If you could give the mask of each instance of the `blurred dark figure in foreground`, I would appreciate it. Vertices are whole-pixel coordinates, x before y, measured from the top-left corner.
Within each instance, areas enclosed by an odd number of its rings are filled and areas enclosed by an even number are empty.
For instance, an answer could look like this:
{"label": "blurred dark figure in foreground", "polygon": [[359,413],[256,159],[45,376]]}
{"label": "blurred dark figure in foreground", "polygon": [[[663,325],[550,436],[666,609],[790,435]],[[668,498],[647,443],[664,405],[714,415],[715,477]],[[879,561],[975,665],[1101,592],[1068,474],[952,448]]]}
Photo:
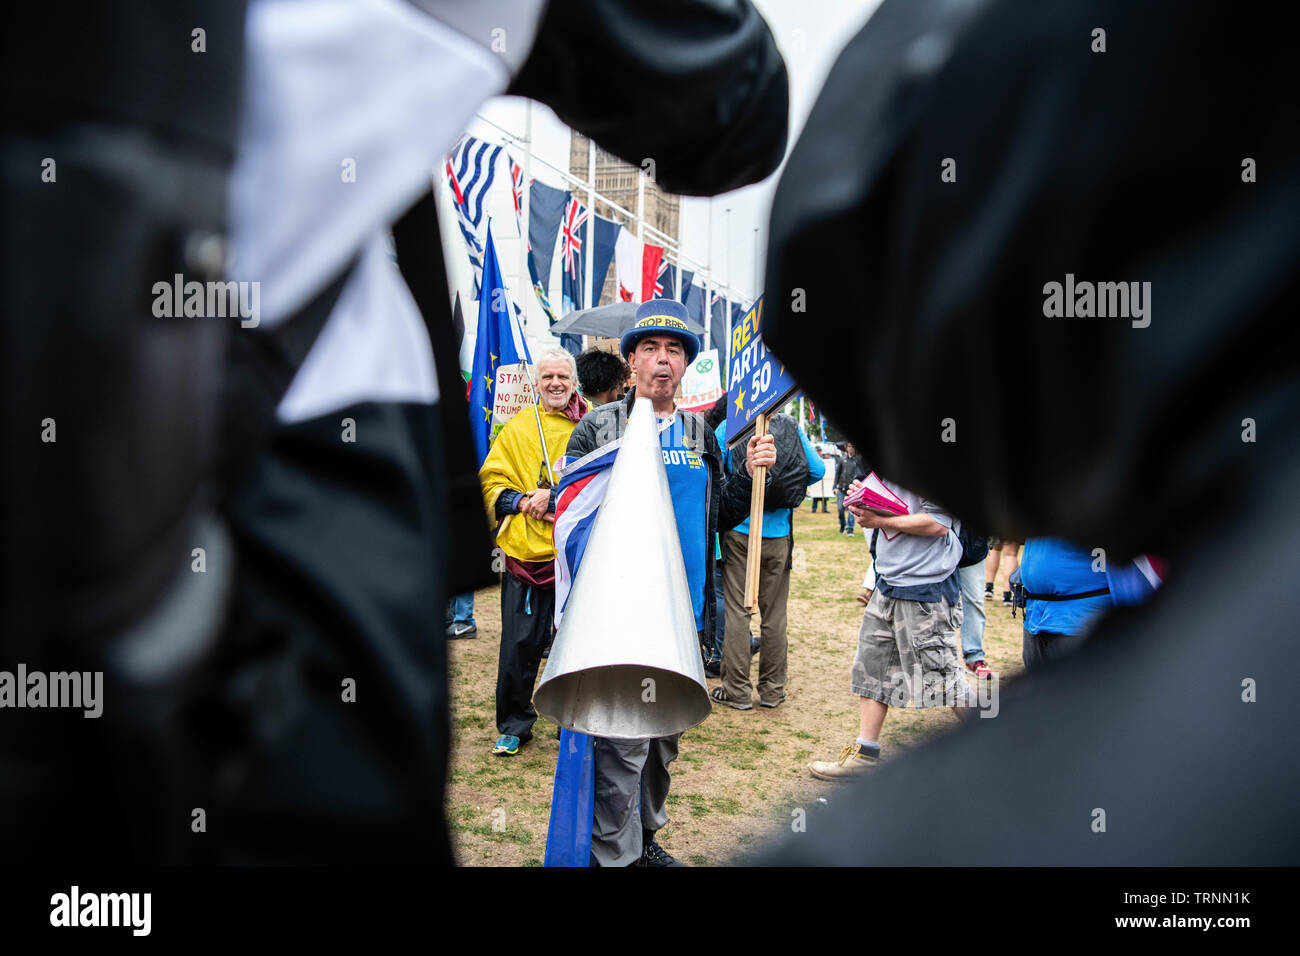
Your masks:
{"label": "blurred dark figure in foreground", "polygon": [[[1300,785],[1300,704],[1276,663],[1292,658],[1299,615],[1300,360],[1291,346],[1300,282],[1300,148],[1293,61],[1294,12],[1277,6],[1100,2],[1086,5],[888,0],[840,56],[783,174],[771,219],[764,337],[826,413],[844,425],[874,467],[1005,537],[1062,536],[1117,563],[1147,550],[1169,559],[1168,583],[1146,606],[1110,612],[1076,656],[1002,695],[1000,713],[949,735],[875,775],[764,860],[788,864],[1293,864],[1300,860],[1300,823],[1292,806]],[[970,375],[1017,376],[1022,387],[968,400]],[[823,341],[853,352],[856,375],[825,375]],[[847,274],[860,297],[851,310],[836,307]]]}
{"label": "blurred dark figure in foreground", "polygon": [[[4,326],[3,615],[0,669],[104,671],[101,716],[87,721],[79,709],[0,712],[0,845],[17,860],[35,853],[80,862],[451,863],[442,806],[449,732],[442,612],[448,597],[489,581],[489,554],[429,177],[483,98],[506,91],[536,98],[611,151],[635,164],[652,155],[665,189],[707,195],[752,183],[773,171],[784,153],[788,104],[786,72],[767,26],[748,2],[690,3],[666,15],[629,0],[374,3],[210,2],[191,0],[125,18],[87,3],[16,8],[3,36],[3,93],[16,110],[4,147]],[[260,314],[159,316],[155,284],[183,280],[259,282]],[[390,269],[383,241],[391,226],[403,275]],[[509,55],[490,52],[502,24],[509,29]],[[573,56],[574,45],[601,49],[601,57]]]}

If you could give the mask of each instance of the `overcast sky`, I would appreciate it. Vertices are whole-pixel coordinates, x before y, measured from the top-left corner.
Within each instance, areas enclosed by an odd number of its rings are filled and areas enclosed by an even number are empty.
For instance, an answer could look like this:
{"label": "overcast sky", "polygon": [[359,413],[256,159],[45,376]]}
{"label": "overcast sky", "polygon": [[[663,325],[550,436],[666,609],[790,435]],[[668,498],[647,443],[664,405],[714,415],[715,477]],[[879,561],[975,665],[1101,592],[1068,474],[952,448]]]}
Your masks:
{"label": "overcast sky", "polygon": [[[793,145],[838,54],[879,4],[881,0],[754,0],[757,7],[768,22],[785,61],[790,79],[791,109],[789,147]],[[758,229],[759,262],[765,250],[767,223],[775,187],[781,171],[756,185],[709,199],[683,199],[682,232],[684,253],[710,263],[715,274],[734,289],[749,303],[760,292],[756,285],[754,234]],[[712,208],[712,250],[709,246],[709,212]]]}
{"label": "overcast sky", "polygon": [[[709,199],[683,198],[681,220],[682,252],[695,261],[709,265],[718,281],[730,286],[746,306],[759,291],[755,266],[765,251],[768,214],[779,172],[756,185]],[[791,108],[789,146],[793,145],[837,55],[875,9],[881,0],[755,0],[755,4],[768,22],[789,72]],[[530,340],[548,340],[544,315],[529,291],[525,266],[508,184],[494,185],[487,210],[493,218],[493,232],[505,281],[515,299],[527,309],[527,334]],[[566,185],[553,167],[568,171],[570,131],[546,107],[532,105],[530,176],[555,187]],[[523,163],[524,149],[509,139],[524,140],[529,110],[521,98],[498,97],[485,103],[468,129],[471,134],[499,143],[504,141],[515,158]],[[469,266],[454,221],[454,215],[445,190],[442,220],[451,281],[460,290],[468,313],[474,310],[468,297],[471,284]],[[551,303],[559,313],[558,271]],[[472,355],[472,332],[462,354]],[[467,315],[467,324],[474,324],[473,315]]]}

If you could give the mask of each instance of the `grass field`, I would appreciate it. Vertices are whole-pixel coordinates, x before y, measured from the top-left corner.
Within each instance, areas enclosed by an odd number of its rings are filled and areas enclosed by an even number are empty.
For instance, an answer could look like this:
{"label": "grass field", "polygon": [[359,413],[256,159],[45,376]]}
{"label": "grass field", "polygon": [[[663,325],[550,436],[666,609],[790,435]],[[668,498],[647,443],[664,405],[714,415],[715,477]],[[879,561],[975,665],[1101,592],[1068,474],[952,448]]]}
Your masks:
{"label": "grass field", "polygon": [[[836,515],[811,514],[806,503],[795,515],[795,549],[788,609],[789,672],[786,703],[777,708],[739,711],[717,704],[708,720],[683,734],[669,798],[669,823],[659,834],[660,842],[678,858],[692,865],[720,865],[769,837],[789,831],[792,813],[838,785],[812,779],[806,768],[810,760],[834,758],[857,735],[857,700],[847,689],[863,608],[855,599],[870,558],[864,536],[840,536]],[[447,810],[459,861],[463,865],[540,866],[543,858],[558,744],[555,725],[542,717],[534,729],[534,739],[511,758],[490,754],[495,738],[495,684],[500,621],[498,588],[488,588],[476,594],[477,639],[450,642],[454,742]],[[882,733],[882,760],[892,759],[955,725],[956,719],[947,708],[917,709],[892,710]],[[984,644],[987,661],[1005,679],[1020,670],[1020,624],[999,601],[989,604]]]}

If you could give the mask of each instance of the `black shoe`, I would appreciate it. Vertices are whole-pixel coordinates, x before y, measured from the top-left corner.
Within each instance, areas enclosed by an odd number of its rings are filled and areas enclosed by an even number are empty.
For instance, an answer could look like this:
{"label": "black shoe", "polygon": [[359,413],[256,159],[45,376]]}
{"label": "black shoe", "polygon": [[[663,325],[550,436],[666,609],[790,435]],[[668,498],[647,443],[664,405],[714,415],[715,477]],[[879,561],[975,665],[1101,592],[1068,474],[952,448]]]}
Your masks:
{"label": "black shoe", "polygon": [[709,660],[704,663],[704,670],[707,676],[712,678],[716,678],[720,677],[720,660]]}
{"label": "black shoe", "polygon": [[760,648],[760,640],[757,636],[750,635],[750,647],[751,657],[757,654]]}
{"label": "black shoe", "polygon": [[477,636],[477,629],[475,625],[463,623],[452,624],[447,627],[446,633],[447,639],[456,639],[473,638]]}
{"label": "black shoe", "polygon": [[685,866],[661,847],[652,837],[643,844],[643,852],[641,857],[634,865],[644,867],[680,867]]}
{"label": "black shoe", "polygon": [[985,582],[985,593],[987,597],[992,597],[994,592],[994,586],[992,582]]}
{"label": "black shoe", "polygon": [[1012,599],[1012,592],[1008,590],[1003,592],[1003,600],[1002,602],[1004,606],[1011,606],[1013,602]]}

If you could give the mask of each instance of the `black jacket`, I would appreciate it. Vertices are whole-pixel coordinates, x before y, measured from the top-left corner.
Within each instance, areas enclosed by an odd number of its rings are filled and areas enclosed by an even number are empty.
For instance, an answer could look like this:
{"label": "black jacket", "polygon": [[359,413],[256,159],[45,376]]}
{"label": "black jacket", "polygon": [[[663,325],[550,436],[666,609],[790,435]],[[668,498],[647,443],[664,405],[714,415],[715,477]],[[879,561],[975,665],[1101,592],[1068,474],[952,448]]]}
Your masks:
{"label": "black jacket", "polygon": [[845,455],[836,460],[834,483],[833,487],[838,492],[847,490],[854,480],[864,478],[866,473],[860,456],[849,456]]}
{"label": "black jacket", "polygon": [[[706,564],[704,613],[702,639],[712,643],[715,613],[714,602],[710,599],[715,561],[714,534],[733,528],[748,517],[752,490],[752,480],[745,469],[739,469],[739,473],[726,474],[723,469],[721,448],[714,433],[700,415],[683,409],[678,409],[684,423],[685,441],[704,458],[709,470],[707,501],[708,525],[703,531],[708,542]],[[580,457],[623,435],[635,398],[635,387],[624,399],[600,406],[591,411],[580,421],[570,438],[567,450],[568,457]]]}

